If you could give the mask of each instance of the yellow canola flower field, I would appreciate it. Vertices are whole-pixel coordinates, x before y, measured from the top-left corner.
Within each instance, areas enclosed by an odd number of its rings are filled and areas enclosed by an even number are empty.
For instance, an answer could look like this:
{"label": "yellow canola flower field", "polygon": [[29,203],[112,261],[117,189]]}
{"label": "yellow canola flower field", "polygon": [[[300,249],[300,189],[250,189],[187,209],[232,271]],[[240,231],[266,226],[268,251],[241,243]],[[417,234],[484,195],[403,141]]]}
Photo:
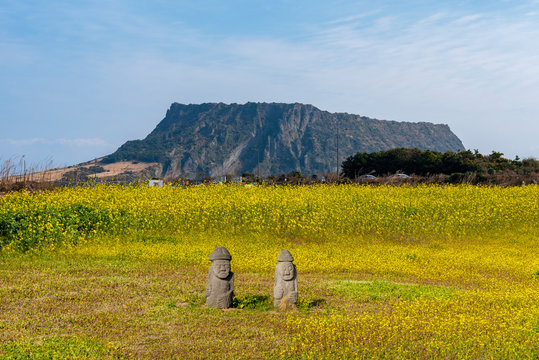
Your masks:
{"label": "yellow canola flower field", "polygon": [[[383,186],[327,185],[288,187],[266,186],[209,186],[148,188],[140,186],[97,185],[32,194],[13,193],[0,196],[0,256],[49,251],[67,255],[171,263],[207,271],[209,253],[218,245],[226,246],[233,256],[232,266],[237,275],[237,294],[253,292],[256,286],[242,288],[241,276],[258,276],[264,279],[271,278],[279,250],[287,248],[293,254],[299,273],[301,311],[283,314],[281,339],[267,358],[327,359],[334,358],[462,358],[539,359],[539,186],[497,187],[462,185]],[[186,289],[182,296],[197,294]]]}
{"label": "yellow canola flower field", "polygon": [[227,234],[250,233],[272,234],[278,237],[322,241],[342,235],[358,237],[374,237],[397,240],[434,239],[441,241],[472,237],[476,239],[506,239],[517,242],[521,238],[536,238],[538,234],[539,191],[537,186],[508,187],[448,186],[424,186],[412,187],[339,185],[341,186],[265,187],[217,186],[147,188],[100,185],[65,189],[37,194],[13,193],[0,197],[0,221],[4,247],[20,247],[24,250],[68,243],[76,244],[81,237],[87,238],[94,235],[154,232],[181,234],[196,232],[219,232]]}

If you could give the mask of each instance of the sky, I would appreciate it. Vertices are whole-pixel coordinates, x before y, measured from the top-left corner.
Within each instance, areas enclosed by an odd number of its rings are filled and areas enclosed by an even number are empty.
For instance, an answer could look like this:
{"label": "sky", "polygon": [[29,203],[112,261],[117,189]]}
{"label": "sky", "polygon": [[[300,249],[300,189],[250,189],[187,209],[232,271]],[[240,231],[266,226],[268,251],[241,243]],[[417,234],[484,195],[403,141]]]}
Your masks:
{"label": "sky", "polygon": [[497,150],[509,158],[539,157],[539,0],[478,0],[474,1],[418,0],[397,1],[301,0],[211,0],[207,1],[161,0],[0,0],[0,162],[22,160],[34,167],[72,165],[111,153],[126,141],[145,138],[163,118],[171,103],[197,104],[207,102],[241,103],[252,102],[306,103],[331,112],[345,112],[386,120],[448,124],[467,149],[487,154]]}

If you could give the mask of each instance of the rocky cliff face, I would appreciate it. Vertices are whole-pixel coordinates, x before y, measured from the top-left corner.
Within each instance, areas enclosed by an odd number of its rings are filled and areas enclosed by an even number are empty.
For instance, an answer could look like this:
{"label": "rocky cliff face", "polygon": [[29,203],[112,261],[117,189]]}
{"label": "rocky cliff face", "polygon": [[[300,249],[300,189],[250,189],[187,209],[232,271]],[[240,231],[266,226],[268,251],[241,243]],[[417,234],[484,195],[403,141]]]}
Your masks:
{"label": "rocky cliff face", "polygon": [[263,175],[287,173],[295,170],[305,174],[334,172],[345,158],[358,152],[375,152],[399,147],[427,149],[441,152],[465,150],[457,135],[452,133],[448,126],[429,123],[412,123],[378,120],[356,115],[322,111],[311,105],[272,103],[257,103],[237,104],[209,103],[197,105],[186,105],[174,103],[167,112],[166,116],[144,140],[128,141],[114,153],[104,158],[103,162],[129,161],[158,162],[157,176],[199,178],[210,175],[255,173]]}

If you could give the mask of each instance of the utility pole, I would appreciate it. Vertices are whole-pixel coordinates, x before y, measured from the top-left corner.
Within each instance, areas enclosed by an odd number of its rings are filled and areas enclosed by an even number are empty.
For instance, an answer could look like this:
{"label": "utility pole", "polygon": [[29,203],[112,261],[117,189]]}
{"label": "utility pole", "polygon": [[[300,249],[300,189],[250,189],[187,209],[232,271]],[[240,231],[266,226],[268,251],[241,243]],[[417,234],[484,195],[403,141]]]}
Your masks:
{"label": "utility pole", "polygon": [[[22,164],[23,175],[22,179],[24,184],[25,182],[26,184],[26,166],[25,155],[22,155],[21,160],[21,162],[19,164],[20,167]],[[19,176],[19,180],[20,182],[20,178]]]}
{"label": "utility pole", "polygon": [[340,173],[339,164],[339,125],[337,121],[337,131],[336,148],[336,166],[337,178],[339,178],[339,171]]}

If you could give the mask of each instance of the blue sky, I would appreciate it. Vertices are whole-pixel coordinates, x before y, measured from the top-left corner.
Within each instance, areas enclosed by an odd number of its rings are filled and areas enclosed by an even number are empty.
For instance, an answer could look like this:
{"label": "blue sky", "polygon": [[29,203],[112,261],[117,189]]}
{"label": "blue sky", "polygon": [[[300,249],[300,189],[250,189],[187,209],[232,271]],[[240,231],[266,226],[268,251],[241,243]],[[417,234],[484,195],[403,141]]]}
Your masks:
{"label": "blue sky", "polygon": [[539,157],[539,0],[446,1],[414,0],[410,1],[280,0],[265,1],[97,0],[0,0],[0,162],[25,155],[27,163],[38,165],[50,162],[57,166],[74,164],[111,153],[127,140],[144,138],[159,122],[172,102],[191,103],[299,102],[312,104],[323,110],[353,113],[380,119],[448,124],[467,148],[489,153],[494,150],[502,152],[508,157]]}

